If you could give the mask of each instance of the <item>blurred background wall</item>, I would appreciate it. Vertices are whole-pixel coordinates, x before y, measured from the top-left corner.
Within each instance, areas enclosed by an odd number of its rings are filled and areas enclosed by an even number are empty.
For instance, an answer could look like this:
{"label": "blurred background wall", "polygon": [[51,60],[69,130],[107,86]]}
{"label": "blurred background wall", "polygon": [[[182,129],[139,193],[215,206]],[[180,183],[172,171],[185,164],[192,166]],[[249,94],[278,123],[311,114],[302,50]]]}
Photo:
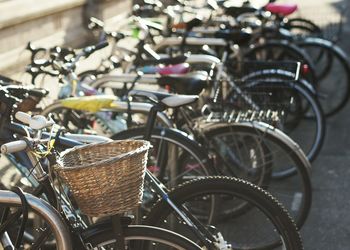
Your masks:
{"label": "blurred background wall", "polygon": [[29,54],[23,52],[29,40],[34,43],[34,45],[46,47],[57,45],[76,47],[82,46],[92,40],[91,33],[86,28],[87,19],[91,16],[95,16],[107,21],[111,19],[116,23],[118,19],[122,20],[131,9],[132,0],[33,0],[0,0],[0,71],[2,74],[11,75],[16,72],[21,71],[28,60]]}

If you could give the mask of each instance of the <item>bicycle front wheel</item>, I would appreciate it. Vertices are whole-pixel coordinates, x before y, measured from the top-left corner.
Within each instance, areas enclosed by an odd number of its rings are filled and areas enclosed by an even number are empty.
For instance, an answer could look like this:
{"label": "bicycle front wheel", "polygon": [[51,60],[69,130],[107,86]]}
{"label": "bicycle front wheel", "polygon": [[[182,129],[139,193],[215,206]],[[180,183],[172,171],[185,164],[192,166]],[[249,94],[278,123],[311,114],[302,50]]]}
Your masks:
{"label": "bicycle front wheel", "polygon": [[[248,182],[234,178],[219,176],[214,177],[205,177],[184,183],[172,191],[168,193],[168,197],[182,212],[189,213],[194,217],[191,221],[197,225],[199,222],[209,228],[220,247],[216,249],[226,249],[230,244],[232,249],[294,249],[292,250],[302,249],[301,239],[294,223],[280,203],[264,190]],[[163,198],[154,207],[146,219],[145,223],[152,225],[165,227],[182,234],[194,241],[199,240],[184,221],[177,219],[177,215],[174,209]],[[223,216],[229,210],[235,209],[238,206],[244,206],[245,210],[230,216]]]}

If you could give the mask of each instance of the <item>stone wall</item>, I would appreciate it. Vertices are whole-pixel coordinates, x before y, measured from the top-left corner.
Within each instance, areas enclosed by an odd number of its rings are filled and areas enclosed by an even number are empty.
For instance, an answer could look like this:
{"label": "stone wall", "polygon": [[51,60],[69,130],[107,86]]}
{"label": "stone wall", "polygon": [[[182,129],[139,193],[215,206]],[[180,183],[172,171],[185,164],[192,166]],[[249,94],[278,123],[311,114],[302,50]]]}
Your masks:
{"label": "stone wall", "polygon": [[91,38],[91,34],[86,28],[86,21],[89,16],[97,16],[107,21],[110,20],[122,19],[131,8],[131,1],[127,0],[24,0],[11,0],[7,2],[0,3],[0,36],[0,74],[13,75],[23,70],[24,65],[28,62],[30,53],[23,53],[28,41],[32,41],[35,46],[51,47],[55,45],[61,45],[74,47],[78,47],[88,43]]}

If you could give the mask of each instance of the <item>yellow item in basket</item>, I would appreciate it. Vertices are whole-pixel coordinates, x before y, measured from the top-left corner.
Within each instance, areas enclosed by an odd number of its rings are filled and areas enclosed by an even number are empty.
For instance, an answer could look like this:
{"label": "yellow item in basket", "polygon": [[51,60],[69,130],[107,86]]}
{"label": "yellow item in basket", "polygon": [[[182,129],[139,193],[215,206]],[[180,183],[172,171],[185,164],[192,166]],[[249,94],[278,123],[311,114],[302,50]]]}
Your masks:
{"label": "yellow item in basket", "polygon": [[62,105],[65,107],[73,109],[91,112],[97,112],[104,108],[110,108],[114,106],[112,102],[116,100],[116,97],[111,95],[97,95],[95,96],[90,96],[74,97],[68,98],[61,100]]}

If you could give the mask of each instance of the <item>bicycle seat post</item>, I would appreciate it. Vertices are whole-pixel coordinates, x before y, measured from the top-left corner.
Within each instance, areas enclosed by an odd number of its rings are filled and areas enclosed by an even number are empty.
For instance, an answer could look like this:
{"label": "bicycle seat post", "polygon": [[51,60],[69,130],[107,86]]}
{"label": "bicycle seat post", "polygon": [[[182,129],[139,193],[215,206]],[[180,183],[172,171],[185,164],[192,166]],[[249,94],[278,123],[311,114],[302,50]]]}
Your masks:
{"label": "bicycle seat post", "polygon": [[164,111],[166,107],[162,104],[160,103],[158,103],[154,105],[150,110],[146,125],[145,134],[143,139],[149,141],[151,138],[152,129],[154,128],[157,117],[157,113],[160,112]]}

